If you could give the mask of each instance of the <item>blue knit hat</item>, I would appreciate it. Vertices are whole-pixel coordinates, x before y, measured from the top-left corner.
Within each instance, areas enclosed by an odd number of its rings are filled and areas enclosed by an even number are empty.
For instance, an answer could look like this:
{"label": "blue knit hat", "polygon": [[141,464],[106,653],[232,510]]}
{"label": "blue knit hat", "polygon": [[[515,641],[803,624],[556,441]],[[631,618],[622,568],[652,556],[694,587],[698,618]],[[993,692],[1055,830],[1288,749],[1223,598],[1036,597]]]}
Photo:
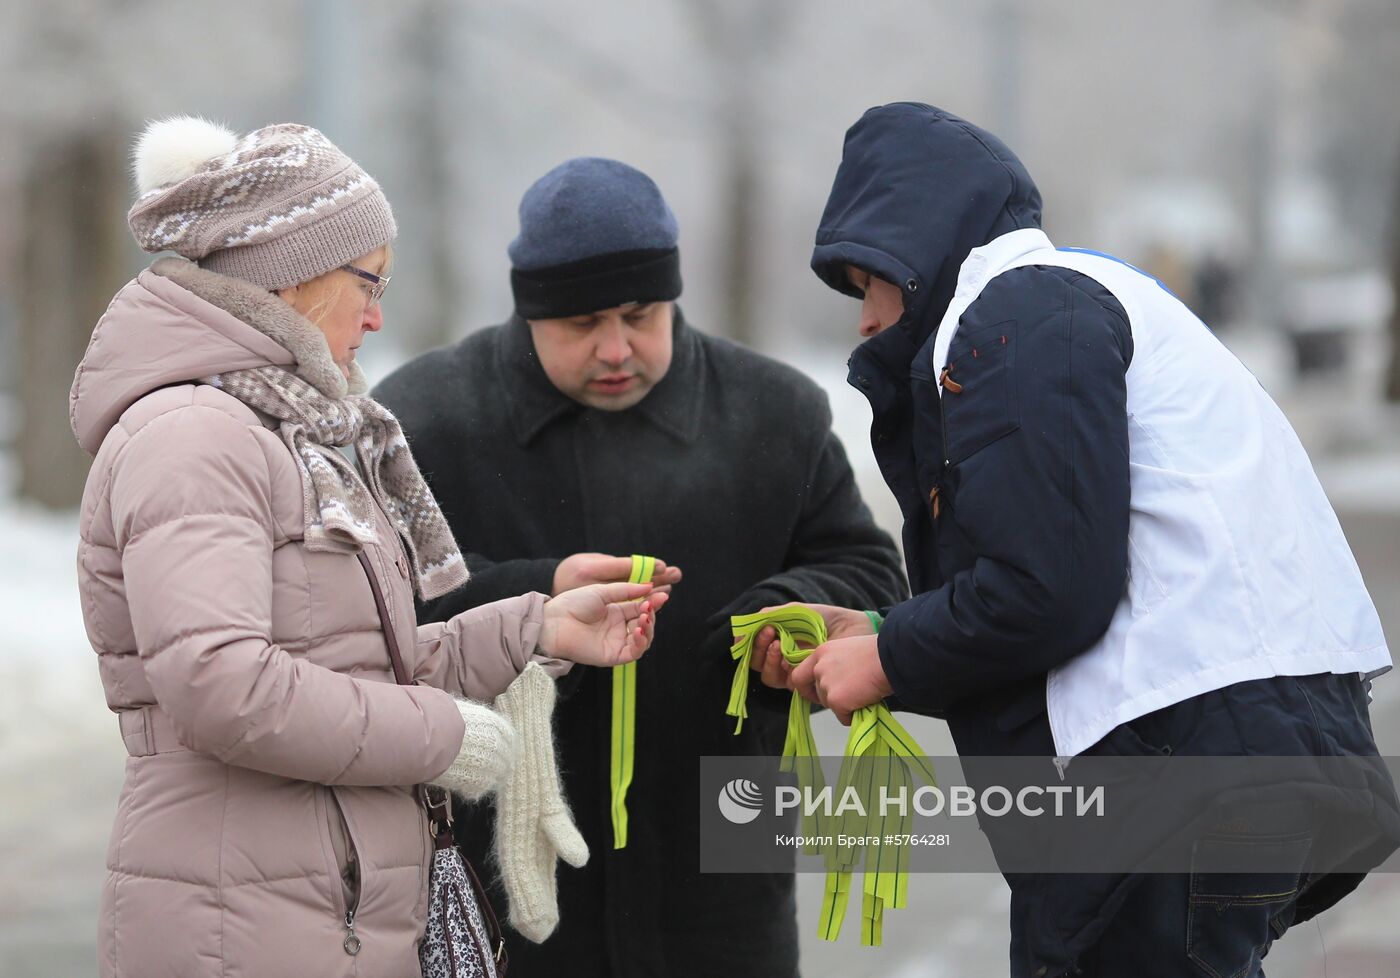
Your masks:
{"label": "blue knit hat", "polygon": [[583,314],[635,302],[671,301],[681,295],[677,220],[652,179],[631,166],[604,158],[582,157],[566,161],[539,179],[524,195],[519,208],[520,232],[507,248],[512,264],[511,278],[517,313],[527,319],[558,318]]}

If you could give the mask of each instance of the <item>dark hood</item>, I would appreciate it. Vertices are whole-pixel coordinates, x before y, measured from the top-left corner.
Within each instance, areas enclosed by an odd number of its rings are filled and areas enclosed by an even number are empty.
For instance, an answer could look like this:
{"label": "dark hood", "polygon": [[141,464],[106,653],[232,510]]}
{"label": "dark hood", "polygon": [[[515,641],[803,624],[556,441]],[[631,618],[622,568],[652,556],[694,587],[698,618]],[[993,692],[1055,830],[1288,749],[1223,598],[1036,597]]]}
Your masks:
{"label": "dark hood", "polygon": [[869,109],[846,134],[843,155],[816,237],[811,267],[832,288],[859,299],[860,294],[848,283],[843,266],[851,264],[902,287],[906,311],[896,328],[905,334],[900,347],[916,351],[934,331],[954,293],[959,268],[971,251],[1012,230],[1041,227],[1041,195],[1020,160],[994,135],[944,110],[918,103],[896,103]]}

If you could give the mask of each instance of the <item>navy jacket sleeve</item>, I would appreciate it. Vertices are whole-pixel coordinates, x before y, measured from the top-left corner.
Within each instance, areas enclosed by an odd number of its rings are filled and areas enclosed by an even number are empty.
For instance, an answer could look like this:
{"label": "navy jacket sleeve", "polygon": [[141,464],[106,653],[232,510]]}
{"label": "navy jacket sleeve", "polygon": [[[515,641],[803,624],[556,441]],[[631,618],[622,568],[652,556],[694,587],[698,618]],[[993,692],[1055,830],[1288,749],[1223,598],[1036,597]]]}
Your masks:
{"label": "navy jacket sleeve", "polygon": [[[1132,336],[1120,305],[1097,282],[1067,270],[1031,267],[999,275],[964,315],[948,361],[953,375],[958,356],[971,356],[969,343],[1010,342],[1001,383],[966,384],[960,393],[943,393],[948,464],[939,475],[946,502],[936,522],[940,552],[947,534],[965,554],[936,587],[892,608],[879,635],[879,657],[897,697],[909,709],[941,714],[965,700],[1041,674],[1087,650],[1104,633],[1124,590],[1127,572],[1129,492],[1126,374],[1132,355]],[[960,431],[986,432],[986,444],[957,443]]]}

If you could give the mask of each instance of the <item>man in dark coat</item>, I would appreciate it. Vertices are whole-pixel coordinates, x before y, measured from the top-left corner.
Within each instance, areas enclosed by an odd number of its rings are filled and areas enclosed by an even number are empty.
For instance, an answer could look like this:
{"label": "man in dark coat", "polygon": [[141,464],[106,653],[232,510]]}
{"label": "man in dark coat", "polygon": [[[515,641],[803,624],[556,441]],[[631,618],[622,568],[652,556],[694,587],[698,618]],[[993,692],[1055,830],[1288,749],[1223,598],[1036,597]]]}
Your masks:
{"label": "man in dark coat", "polygon": [[[626,800],[630,826],[626,848],[615,849],[609,806],[611,680],[608,671],[576,668],[563,682],[555,720],[565,792],[593,855],[583,870],[559,869],[560,925],[554,936],[536,947],[507,932],[512,976],[795,976],[798,947],[792,875],[717,875],[698,872],[699,758],[703,755],[777,755],[782,751],[788,694],[752,683],[750,716],[738,737],[725,709],[734,672],[728,616],[796,600],[877,609],[907,595],[895,548],[861,501],[821,389],[797,371],[689,326],[672,301],[681,293],[675,220],[652,180],[630,167],[608,160],[577,158],[541,177],[521,201],[521,232],[510,248],[516,316],[411,362],[387,378],[373,393],[399,416],[415,456],[467,557],[472,578],[462,589],[421,609],[430,621],[525,590],[547,593],[595,580],[626,579],[633,552],[665,560],[658,581],[676,582],[651,651],[637,667],[635,773]],[[479,864],[491,850],[492,813],[477,808],[460,811],[459,838]]]}
{"label": "man in dark coat", "polygon": [[[938,108],[905,103],[872,109],[851,129],[817,237],[812,267],[828,286],[864,301],[849,379],[872,403],[874,453],[904,515],[904,549],[914,597],[892,608],[876,633],[860,611],[825,610],[846,636],[818,647],[789,680],[844,718],[854,710],[891,695],[904,708],[946,718],[960,755],[1054,759],[1061,776],[1076,757],[1302,756],[1277,782],[1212,796],[1213,784],[1189,784],[1172,805],[1192,819],[1170,829],[1211,831],[1211,845],[1244,851],[1275,831],[1296,861],[1256,874],[1177,872],[1159,874],[1011,872],[1011,975],[1255,976],[1272,939],[1343,897],[1400,842],[1400,804],[1371,737],[1364,685],[1391,665],[1380,624],[1337,522],[1296,438],[1255,380],[1178,300],[1137,270],[1097,253],[1054,248],[1040,228],[1040,194],[1019,159],[993,135]],[[1315,773],[1314,755],[1349,762],[1347,786]],[[1226,800],[1247,802],[1239,819],[1217,818]]]}

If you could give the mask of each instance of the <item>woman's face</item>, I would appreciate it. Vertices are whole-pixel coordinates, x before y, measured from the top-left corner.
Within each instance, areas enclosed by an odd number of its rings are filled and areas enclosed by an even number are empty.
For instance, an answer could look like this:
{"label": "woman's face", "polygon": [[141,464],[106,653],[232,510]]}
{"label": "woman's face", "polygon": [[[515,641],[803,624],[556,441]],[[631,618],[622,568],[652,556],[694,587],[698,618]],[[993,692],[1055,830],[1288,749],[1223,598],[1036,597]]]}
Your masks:
{"label": "woman's face", "polygon": [[[371,299],[372,283],[346,270],[336,269],[308,282],[278,292],[295,310],[316,325],[326,337],[332,358],[346,376],[366,333],[381,330],[383,323],[382,311],[379,303]],[[389,248],[380,248],[347,264],[380,277],[386,273],[389,256]]]}

